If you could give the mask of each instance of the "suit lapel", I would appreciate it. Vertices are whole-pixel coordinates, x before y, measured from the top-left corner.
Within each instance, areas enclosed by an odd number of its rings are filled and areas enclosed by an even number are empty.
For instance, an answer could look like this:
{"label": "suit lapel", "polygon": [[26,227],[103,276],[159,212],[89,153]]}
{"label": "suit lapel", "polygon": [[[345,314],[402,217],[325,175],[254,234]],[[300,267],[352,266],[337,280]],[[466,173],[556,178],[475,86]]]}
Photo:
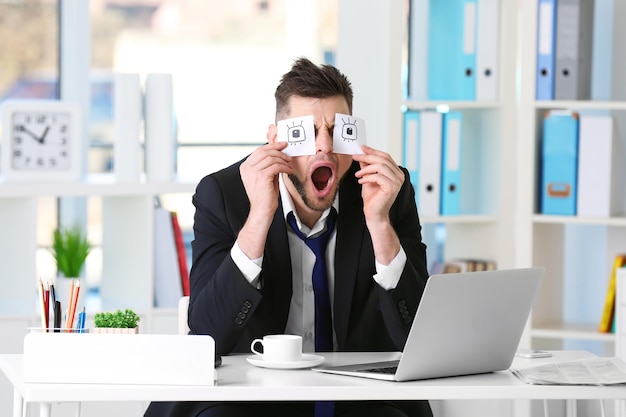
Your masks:
{"label": "suit lapel", "polygon": [[273,221],[268,233],[264,257],[264,270],[271,271],[271,277],[267,277],[264,283],[264,288],[274,301],[274,306],[277,316],[275,317],[281,321],[281,329],[285,326],[287,321],[291,299],[292,291],[292,272],[290,254],[285,221],[281,202],[275,213]]}

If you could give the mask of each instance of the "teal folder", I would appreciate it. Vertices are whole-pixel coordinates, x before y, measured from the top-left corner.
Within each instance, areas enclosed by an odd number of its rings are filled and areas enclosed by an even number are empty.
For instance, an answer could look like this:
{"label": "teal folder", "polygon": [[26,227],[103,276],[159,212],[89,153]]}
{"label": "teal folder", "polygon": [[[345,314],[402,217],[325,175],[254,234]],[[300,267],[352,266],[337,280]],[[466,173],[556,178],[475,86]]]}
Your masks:
{"label": "teal folder", "polygon": [[476,100],[476,30],[477,8],[476,0],[430,0],[429,7],[428,56],[428,99],[433,100]]}
{"label": "teal folder", "polygon": [[460,214],[461,199],[460,195],[461,191],[461,163],[462,141],[462,112],[449,112],[444,114],[443,119],[442,150],[442,166],[441,205],[440,209],[442,215],[456,215]]}
{"label": "teal folder", "polygon": [[541,191],[541,213],[555,215],[576,215],[577,189],[578,141],[579,120],[578,114],[567,111],[551,111],[544,120],[543,127],[542,156]]}

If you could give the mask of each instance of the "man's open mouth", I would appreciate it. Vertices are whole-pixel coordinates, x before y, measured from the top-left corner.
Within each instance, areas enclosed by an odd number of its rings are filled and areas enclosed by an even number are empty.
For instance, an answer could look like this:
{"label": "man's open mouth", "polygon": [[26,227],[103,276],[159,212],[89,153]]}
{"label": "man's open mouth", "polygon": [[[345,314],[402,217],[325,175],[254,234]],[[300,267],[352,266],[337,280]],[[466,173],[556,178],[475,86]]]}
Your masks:
{"label": "man's open mouth", "polygon": [[333,172],[331,168],[327,166],[320,166],[314,170],[311,176],[312,181],[315,187],[318,191],[322,191],[326,189],[333,175]]}

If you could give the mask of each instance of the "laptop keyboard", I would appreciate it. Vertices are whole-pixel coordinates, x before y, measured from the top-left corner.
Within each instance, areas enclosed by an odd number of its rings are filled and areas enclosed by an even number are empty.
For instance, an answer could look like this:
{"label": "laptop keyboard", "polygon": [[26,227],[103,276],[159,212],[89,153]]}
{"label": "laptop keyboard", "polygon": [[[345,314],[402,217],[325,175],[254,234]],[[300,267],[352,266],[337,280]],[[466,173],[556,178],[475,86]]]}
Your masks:
{"label": "laptop keyboard", "polygon": [[361,371],[363,372],[368,372],[386,374],[395,374],[397,370],[397,366],[392,366],[388,367],[380,367],[365,369]]}

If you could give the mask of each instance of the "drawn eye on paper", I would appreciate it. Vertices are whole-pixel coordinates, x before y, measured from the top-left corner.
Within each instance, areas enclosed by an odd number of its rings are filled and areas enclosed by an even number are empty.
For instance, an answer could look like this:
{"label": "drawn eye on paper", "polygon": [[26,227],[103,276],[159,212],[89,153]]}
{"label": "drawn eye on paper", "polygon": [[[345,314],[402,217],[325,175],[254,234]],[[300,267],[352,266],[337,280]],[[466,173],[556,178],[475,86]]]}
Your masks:
{"label": "drawn eye on paper", "polygon": [[366,134],[365,121],[360,118],[346,114],[336,113],[335,116],[335,123],[333,133],[333,149],[334,153],[349,154],[353,155],[363,153],[361,146],[366,144]]}
{"label": "drawn eye on paper", "polygon": [[306,132],[303,126],[301,121],[299,125],[295,125],[295,121],[293,126],[287,126],[288,131],[287,133],[288,143],[291,145],[299,143],[306,141]]}
{"label": "drawn eye on paper", "polygon": [[348,140],[353,141],[358,139],[356,122],[351,122],[349,118],[346,122],[346,120],[342,119],[343,123],[342,128],[342,137],[344,140]]}
{"label": "drawn eye on paper", "polygon": [[277,140],[290,144],[282,151],[286,154],[291,156],[314,155],[316,151],[315,144],[315,129],[312,115],[307,115],[294,118],[279,120],[277,123]]}

